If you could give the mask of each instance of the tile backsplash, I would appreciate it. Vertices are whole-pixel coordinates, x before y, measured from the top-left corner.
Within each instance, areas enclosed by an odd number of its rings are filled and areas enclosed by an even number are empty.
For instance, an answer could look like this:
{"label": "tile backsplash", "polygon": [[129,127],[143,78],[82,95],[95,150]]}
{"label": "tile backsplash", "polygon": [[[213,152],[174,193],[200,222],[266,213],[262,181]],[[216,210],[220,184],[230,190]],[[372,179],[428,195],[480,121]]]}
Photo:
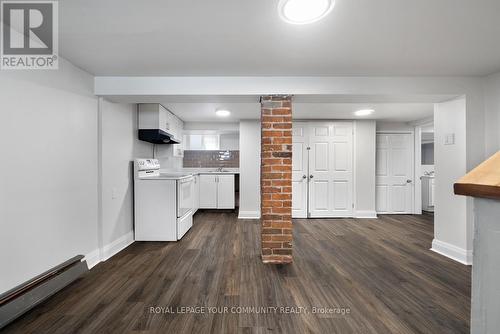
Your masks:
{"label": "tile backsplash", "polygon": [[184,153],[183,163],[183,167],[188,168],[216,168],[220,167],[233,168],[239,168],[239,150],[187,150]]}

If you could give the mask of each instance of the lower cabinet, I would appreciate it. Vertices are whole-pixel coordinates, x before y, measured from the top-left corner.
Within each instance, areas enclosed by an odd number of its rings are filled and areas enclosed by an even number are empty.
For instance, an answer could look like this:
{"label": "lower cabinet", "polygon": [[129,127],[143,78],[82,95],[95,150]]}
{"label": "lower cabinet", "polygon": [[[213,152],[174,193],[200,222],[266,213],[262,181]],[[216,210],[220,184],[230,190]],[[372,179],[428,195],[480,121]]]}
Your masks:
{"label": "lower cabinet", "polygon": [[199,175],[195,175],[194,178],[194,189],[193,194],[194,192],[193,207],[193,215],[200,207],[200,177]]}
{"label": "lower cabinet", "polygon": [[235,209],[235,191],[234,174],[218,174],[214,175],[210,174],[201,174],[199,184],[200,188],[199,195],[199,207],[203,209]]}
{"label": "lower cabinet", "polygon": [[222,209],[235,209],[235,192],[234,175],[232,174],[230,175],[217,175],[217,208]]}

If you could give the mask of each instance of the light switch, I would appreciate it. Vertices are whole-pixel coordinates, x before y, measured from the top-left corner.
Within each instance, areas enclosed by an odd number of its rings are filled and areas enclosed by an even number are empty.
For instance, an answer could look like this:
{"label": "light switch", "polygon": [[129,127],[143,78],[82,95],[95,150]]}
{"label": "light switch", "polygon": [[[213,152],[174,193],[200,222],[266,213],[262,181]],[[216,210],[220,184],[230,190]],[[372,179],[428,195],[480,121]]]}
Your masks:
{"label": "light switch", "polygon": [[455,143],[455,133],[447,133],[449,134],[445,134],[445,141],[444,145],[454,145]]}
{"label": "light switch", "polygon": [[112,199],[116,199],[117,197],[117,190],[116,188],[112,188]]}

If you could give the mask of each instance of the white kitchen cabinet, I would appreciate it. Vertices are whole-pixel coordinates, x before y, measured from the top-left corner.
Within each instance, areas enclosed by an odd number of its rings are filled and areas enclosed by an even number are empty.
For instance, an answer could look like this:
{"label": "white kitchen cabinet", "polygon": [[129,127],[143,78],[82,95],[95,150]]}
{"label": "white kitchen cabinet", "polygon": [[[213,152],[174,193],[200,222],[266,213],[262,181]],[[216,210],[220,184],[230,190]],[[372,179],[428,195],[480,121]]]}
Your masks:
{"label": "white kitchen cabinet", "polygon": [[199,175],[195,175],[194,178],[194,190],[193,195],[194,193],[193,206],[193,215],[200,207],[200,177]]}
{"label": "white kitchen cabinet", "polygon": [[172,128],[172,121],[174,116],[165,108],[159,104],[148,103],[146,104],[139,104],[139,129],[159,129],[166,132],[170,133]]}
{"label": "white kitchen cabinet", "polygon": [[[173,134],[176,139],[181,140],[183,139],[183,122],[179,119],[176,116],[172,123],[174,126],[172,130]],[[179,144],[174,144],[173,147],[173,156],[176,157],[184,157],[184,143],[183,141]]]}
{"label": "white kitchen cabinet", "polygon": [[234,175],[217,175],[217,208],[222,209],[235,209],[235,192]]}
{"label": "white kitchen cabinet", "polygon": [[200,189],[199,204],[200,208],[207,209],[216,209],[217,207],[217,175],[200,175]]}
{"label": "white kitchen cabinet", "polygon": [[235,193],[234,174],[215,174],[217,175],[209,174],[201,174],[199,185],[200,186],[199,207],[205,209],[235,209]]}
{"label": "white kitchen cabinet", "polygon": [[160,104],[149,103],[147,104],[139,104],[139,123],[138,125],[139,129],[158,129],[167,133],[181,143],[173,145],[173,155],[177,157],[183,157],[183,147],[182,143],[184,122],[167,109]]}

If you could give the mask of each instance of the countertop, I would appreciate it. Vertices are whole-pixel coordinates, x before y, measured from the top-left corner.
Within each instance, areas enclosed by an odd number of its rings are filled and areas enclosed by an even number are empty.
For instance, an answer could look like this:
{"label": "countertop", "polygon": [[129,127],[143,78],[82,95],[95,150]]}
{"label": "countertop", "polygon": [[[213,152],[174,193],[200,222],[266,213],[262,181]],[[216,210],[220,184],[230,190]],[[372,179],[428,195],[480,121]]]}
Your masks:
{"label": "countertop", "polygon": [[[212,175],[233,174],[239,174],[239,168],[226,168],[221,172],[215,170],[217,169],[213,168],[183,168],[181,172],[184,173],[189,173],[195,175],[205,174]],[[165,171],[165,173],[170,173],[174,171],[172,171]],[[179,173],[179,171],[175,171],[174,173]]]}
{"label": "countertop", "polygon": [[481,164],[459,180],[454,186],[455,194],[462,195],[500,200],[500,151]]}

